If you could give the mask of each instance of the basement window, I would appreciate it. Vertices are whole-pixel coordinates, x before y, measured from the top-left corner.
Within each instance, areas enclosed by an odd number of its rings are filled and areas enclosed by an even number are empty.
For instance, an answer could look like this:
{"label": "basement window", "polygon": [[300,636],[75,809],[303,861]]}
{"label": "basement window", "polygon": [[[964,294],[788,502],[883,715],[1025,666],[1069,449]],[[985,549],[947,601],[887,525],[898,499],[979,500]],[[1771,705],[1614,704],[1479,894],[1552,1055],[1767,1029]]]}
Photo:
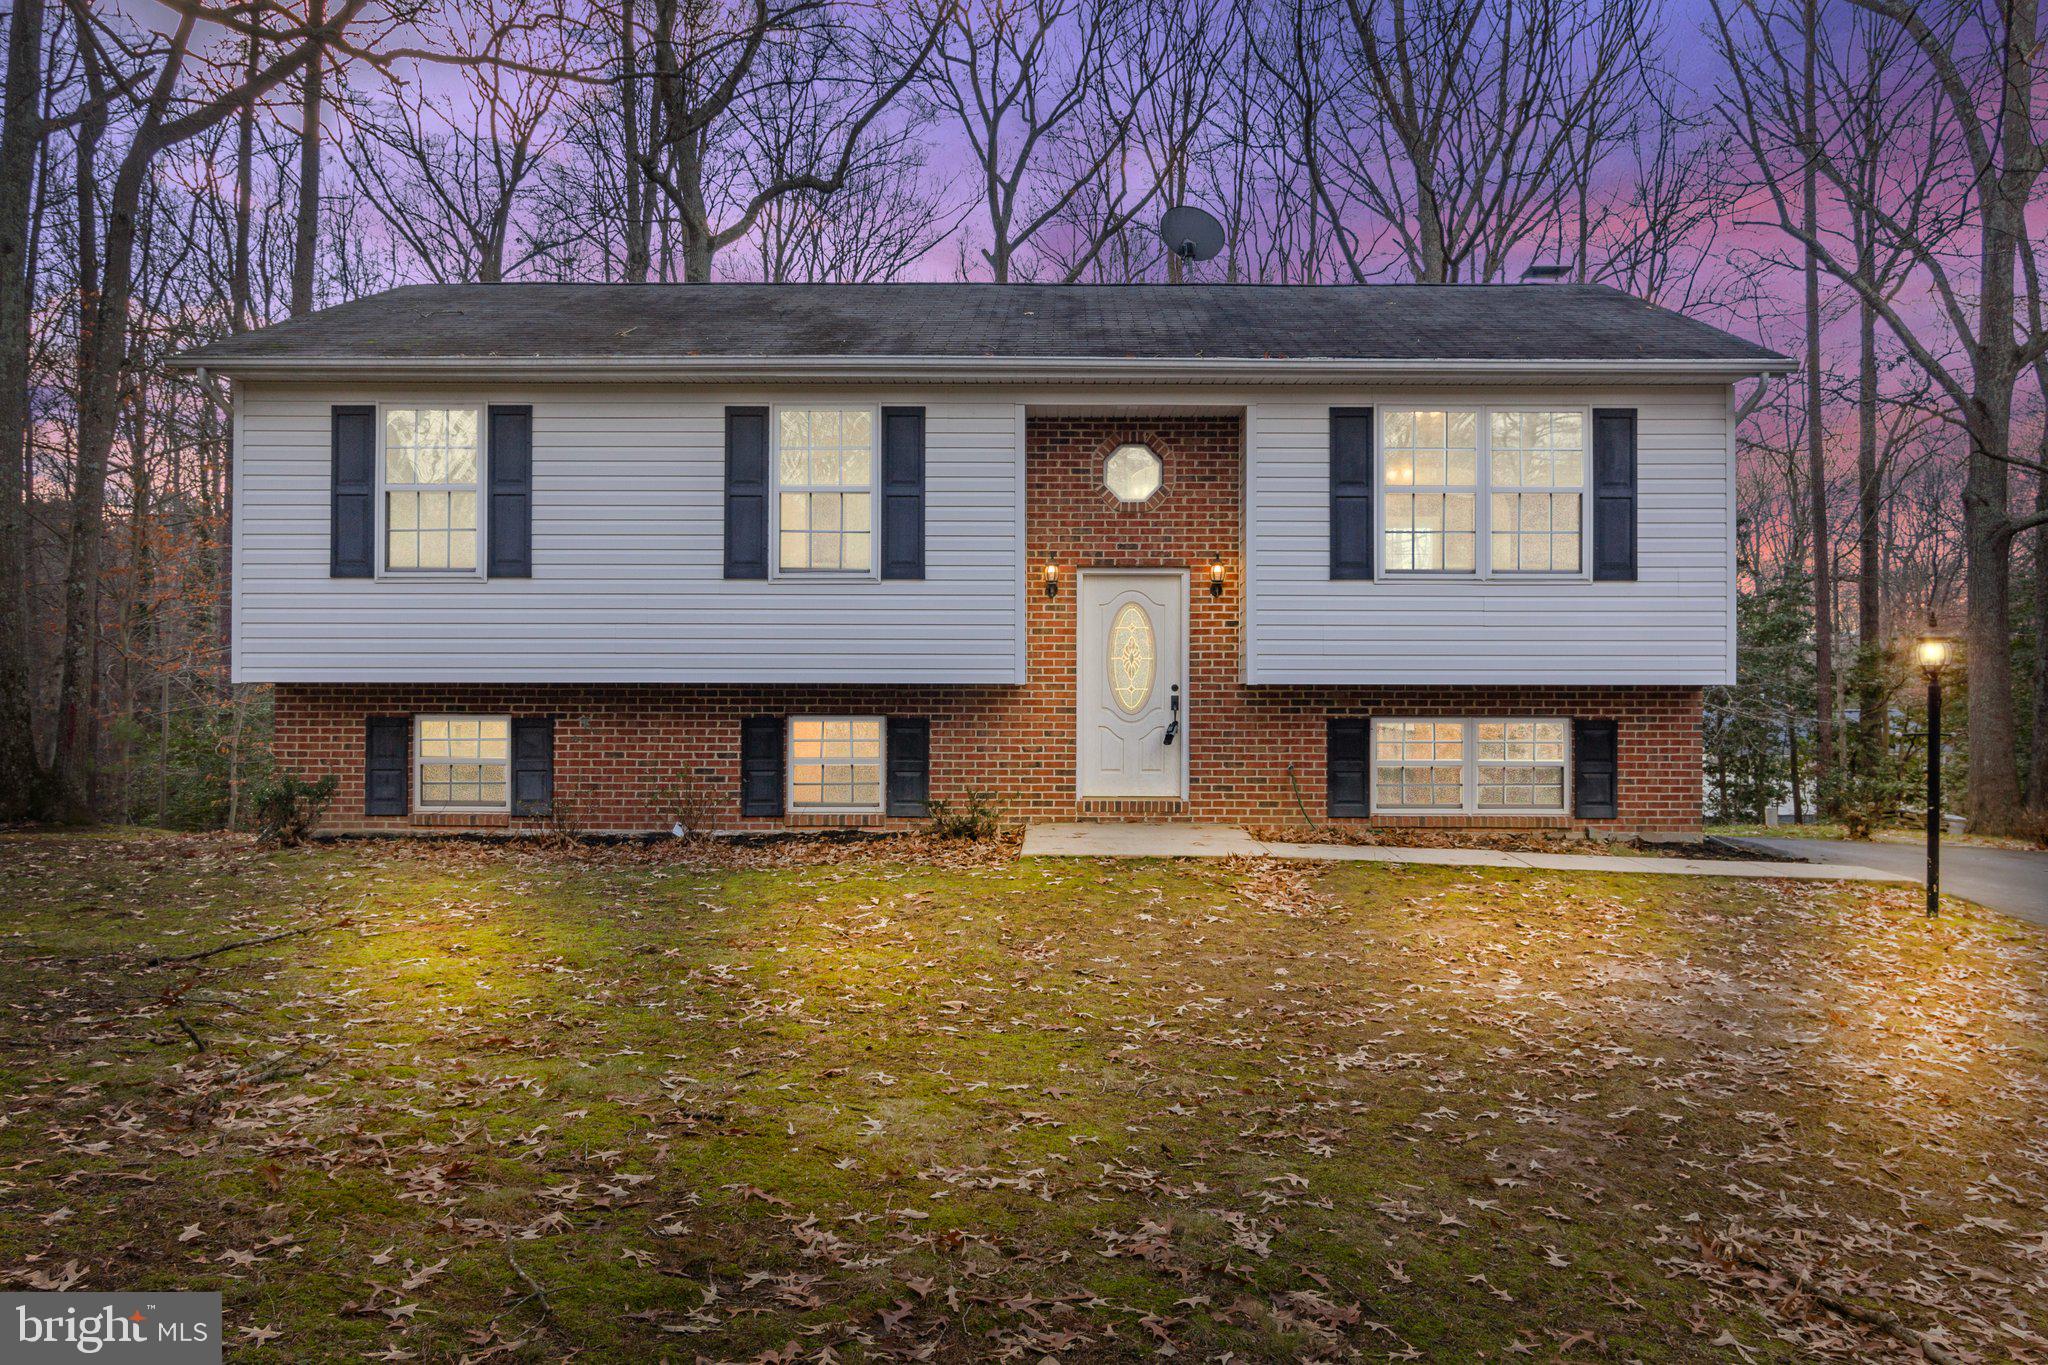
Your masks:
{"label": "basement window", "polygon": [[416,807],[423,811],[471,811],[494,812],[509,810],[509,717],[445,715],[418,717],[414,744]]}
{"label": "basement window", "polygon": [[878,717],[795,717],[790,720],[789,806],[796,811],[852,812],[880,812],[883,807],[883,720]]}
{"label": "basement window", "polygon": [[1563,719],[1521,718],[1433,719],[1376,720],[1373,724],[1372,805],[1377,814],[1437,814],[1486,813],[1552,815],[1568,812],[1569,722]]}

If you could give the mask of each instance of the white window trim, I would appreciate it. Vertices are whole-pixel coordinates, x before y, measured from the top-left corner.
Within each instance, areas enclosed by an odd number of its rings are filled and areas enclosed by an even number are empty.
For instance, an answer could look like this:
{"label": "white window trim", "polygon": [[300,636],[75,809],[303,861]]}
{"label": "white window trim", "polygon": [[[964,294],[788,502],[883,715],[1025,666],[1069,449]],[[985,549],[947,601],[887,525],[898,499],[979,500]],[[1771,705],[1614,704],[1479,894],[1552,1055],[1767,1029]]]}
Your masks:
{"label": "white window trim", "polygon": [[[487,493],[489,440],[488,405],[474,400],[414,399],[376,402],[374,533],[376,544],[376,579],[401,581],[440,580],[467,581],[486,579],[489,554]],[[476,563],[471,569],[420,569],[392,568],[388,563],[387,492],[393,489],[460,489],[464,485],[388,485],[386,478],[386,449],[387,413],[393,409],[471,410],[477,417],[477,476],[474,486],[477,498]]]}
{"label": "white window trim", "polygon": [[[509,714],[495,713],[423,713],[413,716],[411,743],[412,808],[415,813],[430,814],[453,813],[510,813],[512,782],[512,758]],[[429,804],[423,798],[423,768],[428,761],[423,754],[421,732],[424,722],[437,720],[505,720],[507,727],[506,756],[506,800],[496,804]],[[450,761],[437,759],[431,761],[444,762]]]}
{"label": "white window trim", "polygon": [[[882,555],[881,500],[882,423],[879,403],[821,401],[772,403],[769,414],[769,579],[818,583],[843,582],[862,583],[879,581]],[[783,569],[780,560],[780,511],[783,488],[780,479],[780,417],[785,410],[865,411],[870,417],[871,444],[868,492],[870,499],[870,560],[868,570],[826,569]],[[807,486],[803,491],[861,491],[851,486],[835,490],[812,490]]]}
{"label": "white window trim", "polygon": [[[1374,403],[1374,451],[1373,548],[1375,565],[1381,577],[1406,581],[1494,581],[1566,583],[1591,582],[1591,543],[1593,435],[1592,405],[1530,403],[1476,404],[1431,400],[1410,400]],[[1575,412],[1582,416],[1584,437],[1580,487],[1580,568],[1576,571],[1491,569],[1491,416],[1495,413]],[[1475,562],[1474,570],[1395,570],[1385,566],[1385,511],[1389,492],[1414,491],[1418,484],[1392,488],[1386,482],[1385,420],[1392,411],[1470,411],[1476,415]],[[1500,489],[1506,491],[1571,492],[1570,486],[1558,485],[1545,490]]]}
{"label": "white window trim", "polygon": [[[1372,717],[1368,731],[1368,784],[1371,794],[1370,813],[1394,816],[1455,816],[1474,815],[1549,818],[1568,817],[1574,814],[1573,767],[1573,727],[1569,718],[1560,716],[1491,714],[1479,716],[1400,716]],[[1516,722],[1555,723],[1563,725],[1562,807],[1555,809],[1479,805],[1478,796],[1477,726],[1491,722],[1503,723]],[[1456,724],[1463,727],[1463,761],[1460,786],[1461,802],[1458,806],[1399,806],[1383,804],[1378,776],[1377,740],[1379,726],[1384,723]]]}
{"label": "white window trim", "polygon": [[[885,814],[888,800],[888,722],[886,717],[878,715],[805,713],[788,715],[785,722],[784,743],[784,802],[786,812],[791,815],[862,815]],[[799,804],[795,798],[794,774],[797,763],[794,753],[795,727],[799,721],[826,723],[837,721],[857,722],[872,721],[877,724],[879,733],[877,799],[874,805],[828,805]]]}

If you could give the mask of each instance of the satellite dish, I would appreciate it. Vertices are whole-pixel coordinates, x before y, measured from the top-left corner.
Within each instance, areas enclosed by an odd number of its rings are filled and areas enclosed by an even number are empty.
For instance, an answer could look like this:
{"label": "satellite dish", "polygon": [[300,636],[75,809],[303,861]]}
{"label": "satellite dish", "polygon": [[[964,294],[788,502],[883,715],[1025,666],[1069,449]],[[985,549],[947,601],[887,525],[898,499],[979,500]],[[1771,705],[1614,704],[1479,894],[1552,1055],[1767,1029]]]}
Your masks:
{"label": "satellite dish", "polygon": [[1170,251],[1184,261],[1195,262],[1206,261],[1216,256],[1223,248],[1226,238],[1224,228],[1216,218],[1200,208],[1184,205],[1171,208],[1163,215],[1159,231]]}

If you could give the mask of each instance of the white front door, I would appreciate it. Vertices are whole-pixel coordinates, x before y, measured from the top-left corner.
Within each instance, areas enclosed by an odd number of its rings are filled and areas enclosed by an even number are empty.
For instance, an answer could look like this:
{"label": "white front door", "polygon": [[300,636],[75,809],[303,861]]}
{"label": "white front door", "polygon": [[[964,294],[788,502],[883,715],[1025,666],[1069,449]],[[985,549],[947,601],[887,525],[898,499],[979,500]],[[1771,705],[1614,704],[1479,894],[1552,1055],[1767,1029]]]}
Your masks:
{"label": "white front door", "polygon": [[1077,682],[1079,791],[1083,798],[1178,798],[1184,795],[1186,654],[1185,639],[1187,575],[1177,572],[1087,571],[1080,575],[1081,608]]}

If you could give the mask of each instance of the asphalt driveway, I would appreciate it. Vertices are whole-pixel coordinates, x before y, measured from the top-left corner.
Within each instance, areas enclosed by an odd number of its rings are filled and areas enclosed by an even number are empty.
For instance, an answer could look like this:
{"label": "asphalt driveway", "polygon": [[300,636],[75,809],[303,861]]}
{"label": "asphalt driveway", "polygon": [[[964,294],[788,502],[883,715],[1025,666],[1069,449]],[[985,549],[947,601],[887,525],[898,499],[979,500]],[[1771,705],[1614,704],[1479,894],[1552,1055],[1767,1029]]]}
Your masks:
{"label": "asphalt driveway", "polygon": [[[1944,842],[1941,853],[1941,882],[1945,892],[2038,924],[2048,926],[2048,852],[2021,851],[1965,846]],[[1907,875],[1924,882],[1925,850],[1922,844],[1862,842],[1787,838],[1747,837],[1733,840],[1781,857],[1809,859],[1820,862],[1853,864]]]}

